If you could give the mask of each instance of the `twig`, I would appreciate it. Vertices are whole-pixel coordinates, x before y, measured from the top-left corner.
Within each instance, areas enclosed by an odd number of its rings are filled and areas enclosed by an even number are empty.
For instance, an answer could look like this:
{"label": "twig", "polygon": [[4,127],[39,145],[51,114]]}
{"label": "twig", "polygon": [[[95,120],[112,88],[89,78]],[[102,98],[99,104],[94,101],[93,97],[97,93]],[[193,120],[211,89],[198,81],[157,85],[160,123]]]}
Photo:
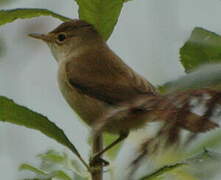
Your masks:
{"label": "twig", "polygon": [[186,164],[184,163],[178,163],[171,165],[167,165],[157,170],[150,174],[139,179],[140,180],[151,180],[155,178],[160,176],[161,175],[165,174],[166,172],[171,171],[175,169],[184,165]]}
{"label": "twig", "polygon": [[[101,151],[102,151],[103,147],[103,141],[102,134],[101,134],[97,136],[95,134],[93,137],[93,156]],[[92,164],[91,167],[92,171],[91,172],[92,180],[102,180],[103,178],[103,169],[102,165],[98,167],[95,166],[94,168]]]}

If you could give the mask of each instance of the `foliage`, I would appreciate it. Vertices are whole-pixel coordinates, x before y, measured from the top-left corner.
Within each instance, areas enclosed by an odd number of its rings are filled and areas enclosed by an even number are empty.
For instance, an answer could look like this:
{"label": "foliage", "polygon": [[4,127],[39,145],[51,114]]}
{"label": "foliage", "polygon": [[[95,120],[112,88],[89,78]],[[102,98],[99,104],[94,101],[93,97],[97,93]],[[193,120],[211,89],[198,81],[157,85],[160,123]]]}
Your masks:
{"label": "foliage", "polygon": [[62,16],[46,9],[31,9],[25,8],[23,9],[18,9],[4,10],[0,10],[0,25],[4,25],[4,24],[12,22],[16,20],[17,19],[25,19],[32,18],[40,16],[51,16],[55,18],[57,18],[63,21],[67,21],[70,20],[69,18]]}
{"label": "foliage", "polygon": [[[121,0],[114,1],[110,0],[101,1],[97,0],[96,1],[88,0],[90,1],[80,0],[76,0],[79,6],[79,15],[80,19],[84,20],[94,25],[104,38],[106,40],[108,39],[112,32],[116,24],[122,8],[124,2]],[[53,12],[46,9],[30,9],[25,8],[27,9],[18,9],[4,10],[0,10],[0,25],[1,25],[12,22],[17,19],[19,18],[23,19],[36,17],[41,16],[51,16],[55,18],[57,18],[63,21],[67,21],[71,19]]]}
{"label": "foliage", "polygon": [[[107,157],[111,159],[115,159],[115,158],[117,155],[120,149],[122,144],[120,143],[118,144],[111,149],[106,154],[106,156],[109,156]],[[106,133],[104,133],[104,145],[106,146],[110,144],[119,137],[117,136]]]}
{"label": "foliage", "polygon": [[157,170],[154,172],[148,175],[141,178],[139,179],[142,180],[154,180],[154,179],[156,180],[160,178],[160,176],[162,176],[164,174],[174,170],[175,169],[180,167],[186,164],[182,163],[176,163],[178,164],[171,165],[167,165],[163,167],[158,170]]}
{"label": "foliage", "polygon": [[[220,76],[220,72],[221,64],[214,64],[221,61],[219,51],[220,47],[219,43],[221,39],[221,36],[209,31],[202,28],[197,27],[193,31],[190,38],[180,50],[180,59],[184,67],[186,72],[192,72],[181,77],[174,81],[168,82],[158,88],[164,94],[171,94],[173,95],[180,91],[187,92],[191,89],[193,89],[188,92],[197,92],[198,89],[207,88],[218,90],[220,90],[220,83],[221,81]],[[179,153],[178,159],[182,159],[183,157],[187,157],[192,154],[199,153],[202,149],[206,147],[210,147],[214,148],[220,146],[220,130],[217,130],[217,132],[202,140],[198,144],[194,142],[194,147],[190,148],[186,145],[183,147],[181,144],[181,155],[180,150],[174,149],[173,158],[169,159],[168,163],[174,158],[176,153]],[[211,177],[215,174],[219,173],[218,169],[213,168],[213,171],[210,173],[207,172],[208,177]],[[197,135],[193,135],[185,142],[192,142],[192,140],[196,139]],[[175,101],[179,101],[179,98],[184,100],[184,96],[177,96]],[[190,174],[190,171],[183,170],[181,174]],[[165,157],[165,151],[163,151],[161,155],[157,155],[160,157]],[[191,171],[198,170],[194,166]],[[209,166],[204,166],[206,172]],[[195,179],[195,177],[189,177],[186,179]],[[197,176],[202,178],[200,172]],[[175,174],[180,176],[180,172]],[[188,151],[186,153],[183,148],[184,148]],[[149,151],[144,151],[142,152],[146,153]],[[182,180],[182,177],[177,178]],[[168,166],[166,164],[163,168]],[[144,177],[150,177],[148,175]],[[219,100],[217,99],[217,100],[219,104]],[[174,133],[172,136],[174,137]],[[196,70],[194,69],[199,68]],[[219,160],[219,158],[216,159]],[[200,171],[203,172],[203,170]]]}
{"label": "foliage", "polygon": [[220,35],[214,33],[202,28],[198,27],[196,27],[193,31],[189,39],[188,40],[180,50],[180,54],[181,62],[187,72],[189,72],[204,64],[215,63],[219,63],[221,58],[221,39]]}
{"label": "foliage", "polygon": [[53,180],[51,179],[56,178],[60,180],[70,180],[74,179],[79,180],[84,180],[88,179],[89,174],[83,170],[82,166],[77,161],[70,158],[67,153],[60,153],[53,150],[48,150],[47,152],[42,154],[38,155],[38,159],[39,157],[41,161],[40,167],[35,167],[32,165],[28,164],[24,164],[20,165],[19,170],[32,172],[36,175],[34,179],[40,179],[38,180],[48,179]]}
{"label": "foliage", "polygon": [[[160,91],[165,94],[169,93],[173,94],[178,91],[183,91],[191,89],[211,88],[213,89],[220,90],[220,83],[221,81],[220,76],[220,72],[221,64],[213,64],[221,61],[220,54],[220,47],[221,36],[209,31],[202,28],[196,27],[193,31],[189,39],[180,50],[180,60],[185,69],[185,71],[190,73],[181,77],[174,81],[168,82],[158,88]],[[178,158],[187,157],[192,154],[198,153],[205,147],[218,147],[220,144],[220,131],[218,130],[217,132],[202,140],[199,144],[194,143],[194,148],[190,149],[185,153],[182,148],[181,157],[179,154]],[[217,172],[207,173],[210,178],[212,175],[217,174],[219,170],[216,169]],[[187,141],[191,141],[198,136],[195,135]],[[206,172],[208,167],[209,166],[204,166]],[[193,177],[188,177],[188,179],[196,179]],[[173,157],[177,153],[173,153]],[[196,166],[193,170],[197,170]],[[180,173],[176,173],[176,175],[180,175]],[[184,149],[188,149],[187,146]],[[181,177],[177,179],[183,179]],[[200,177],[200,174],[197,175]],[[195,69],[200,68],[197,70]],[[203,172],[203,170],[200,171]]]}
{"label": "foliage", "polygon": [[[199,153],[192,156],[192,157],[181,160],[170,165],[165,165],[158,169],[154,171],[154,172],[140,178],[139,180],[159,180],[163,179],[170,174],[173,175],[173,179],[182,179],[182,176],[187,176],[183,174],[185,174],[185,170],[189,174],[188,179],[196,179],[193,174],[192,176],[190,175],[195,173],[193,173],[194,169],[202,164],[202,161],[204,164],[215,163],[220,163],[221,154],[211,151],[209,151],[205,149],[203,152],[197,152]],[[184,152],[180,153],[184,156],[181,158],[186,157]],[[207,168],[209,166],[204,167],[200,166],[203,168]],[[176,151],[174,155],[178,154],[176,153]],[[214,171],[213,173],[218,173]],[[174,152],[173,150],[172,154]],[[202,168],[201,171],[203,170]],[[218,170],[217,168],[216,171]]]}
{"label": "foliage", "polygon": [[69,148],[72,152],[78,155],[78,152],[74,145],[71,143],[62,130],[58,127],[52,122],[48,120],[48,118],[27,108],[23,106],[21,106],[15,103],[11,100],[5,97],[1,96],[0,97],[0,121],[13,123],[14,124],[24,126],[28,128],[35,129],[40,131],[47,136],[54,139],[58,142]]}
{"label": "foliage", "polygon": [[5,97],[1,96],[0,99],[0,121],[13,123],[19,125],[26,126],[24,127],[35,129],[40,131],[44,134],[52,138],[74,151],[73,149],[73,145],[71,143],[65,135],[63,131],[59,128],[52,122],[48,120],[48,118],[25,107],[16,104],[11,100]]}
{"label": "foliage", "polygon": [[186,72],[192,72],[177,79],[177,80],[165,83],[163,86],[160,86],[160,90],[164,92],[182,90],[188,89],[211,88],[220,89],[221,75],[220,72],[221,65],[216,63],[221,63],[221,53],[220,55],[221,47],[221,36],[202,28],[196,27],[192,32],[188,40],[180,50],[180,60]]}
{"label": "foliage", "polygon": [[221,71],[220,73],[221,64],[213,64],[209,65],[203,66],[202,67],[191,73],[185,75],[173,81],[168,82],[163,85],[158,88],[164,93],[181,90],[194,89],[205,88],[220,89],[221,79]]}
{"label": "foliage", "polygon": [[103,37],[107,40],[111,34],[115,25],[116,25],[119,15],[123,6],[123,1],[121,0],[114,0],[116,1],[110,0],[102,0],[104,1],[96,0],[76,0],[79,6],[79,15],[80,19],[84,20],[92,24],[93,24]]}
{"label": "foliage", "polygon": [[[188,40],[180,50],[180,60],[185,70],[188,74],[174,81],[166,83],[159,88],[163,93],[168,94],[168,98],[175,98],[176,102],[184,99],[189,102],[190,98],[186,96],[187,92],[173,95],[173,91],[193,89],[193,91],[188,91],[189,96],[194,96],[198,91],[194,91],[195,89],[208,88],[216,89],[220,90],[220,71],[221,65],[210,65],[194,72],[195,69],[203,65],[208,64],[219,63],[221,59],[221,38],[219,35],[199,27],[196,27]],[[4,96],[0,96],[0,121],[8,122],[19,125],[38,130],[49,137],[54,139],[60,143],[67,147],[79,157],[81,157],[74,146],[65,135],[64,132],[46,117],[14,102]],[[66,153],[62,154],[51,150],[38,156],[42,161],[40,168],[27,164],[22,164],[19,170],[27,170],[32,172],[37,176],[33,179],[41,180],[46,179],[51,180],[54,178],[65,180],[75,179],[80,180],[86,179],[89,177],[76,160],[70,159]],[[102,0],[76,0],[79,7],[79,18],[93,24],[106,41],[113,31],[124,4],[127,0]],[[196,179],[186,167],[197,160],[201,161],[208,153],[206,150],[203,154],[203,158],[199,156],[189,159],[190,155],[197,153],[206,145],[216,146],[220,145],[219,140],[221,136],[219,132],[200,143],[194,148],[188,150],[188,152],[182,152],[180,156],[175,163],[168,162],[156,170],[149,174],[142,177],[141,180],[156,180],[163,179],[165,175],[176,173],[177,178],[179,176],[181,180],[185,175],[189,174],[189,179]],[[26,19],[41,16],[51,16],[62,21],[67,21],[71,19],[45,9],[13,9],[9,10],[0,10],[0,26],[14,21],[17,19]],[[119,145],[109,154],[109,158],[114,159],[119,149]],[[106,145],[116,137],[107,135],[105,138]],[[159,156],[162,160],[165,156],[165,151],[162,152],[163,156]],[[212,99],[219,93],[212,94]],[[181,131],[176,131],[178,137]],[[188,124],[183,121],[181,124]],[[214,108],[212,105],[209,110]],[[81,159],[85,166],[86,163]],[[155,160],[156,165],[159,161]],[[203,91],[209,93],[211,91]],[[176,154],[175,150],[173,154]],[[208,118],[203,120],[208,120]]]}

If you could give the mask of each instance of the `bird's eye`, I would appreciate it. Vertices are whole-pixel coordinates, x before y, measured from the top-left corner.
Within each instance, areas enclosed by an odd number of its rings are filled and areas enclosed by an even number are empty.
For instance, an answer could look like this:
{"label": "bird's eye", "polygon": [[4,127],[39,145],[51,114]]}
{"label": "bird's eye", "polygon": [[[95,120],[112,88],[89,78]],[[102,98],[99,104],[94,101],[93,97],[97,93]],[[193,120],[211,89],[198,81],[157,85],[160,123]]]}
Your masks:
{"label": "bird's eye", "polygon": [[59,34],[57,37],[57,41],[60,43],[64,41],[66,39],[66,35],[64,34]]}

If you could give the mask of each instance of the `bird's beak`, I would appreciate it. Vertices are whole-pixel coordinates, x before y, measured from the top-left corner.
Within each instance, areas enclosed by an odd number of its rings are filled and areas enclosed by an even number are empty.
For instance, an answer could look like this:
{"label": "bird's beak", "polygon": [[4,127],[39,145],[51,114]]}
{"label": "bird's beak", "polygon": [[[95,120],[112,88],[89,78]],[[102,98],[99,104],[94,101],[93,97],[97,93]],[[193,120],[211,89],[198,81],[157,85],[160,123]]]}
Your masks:
{"label": "bird's beak", "polygon": [[28,35],[33,38],[42,40],[46,42],[50,42],[51,40],[51,39],[48,35],[35,33],[32,33]]}

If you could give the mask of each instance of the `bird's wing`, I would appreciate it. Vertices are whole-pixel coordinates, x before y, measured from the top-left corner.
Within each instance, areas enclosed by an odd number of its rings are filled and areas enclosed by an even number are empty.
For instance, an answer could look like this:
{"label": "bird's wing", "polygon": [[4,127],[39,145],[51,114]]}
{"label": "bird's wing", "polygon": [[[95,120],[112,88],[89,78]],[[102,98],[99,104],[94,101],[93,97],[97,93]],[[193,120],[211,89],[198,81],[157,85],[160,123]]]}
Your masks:
{"label": "bird's wing", "polygon": [[100,100],[105,102],[109,104],[115,105],[124,102],[131,101],[140,95],[145,95],[143,94],[152,95],[156,93],[152,85],[147,81],[137,74],[120,60],[115,56],[106,56],[101,53],[98,57],[92,54],[83,56],[78,59],[71,61],[67,62],[66,67],[66,75],[69,83],[72,87],[76,89],[81,93]]}

